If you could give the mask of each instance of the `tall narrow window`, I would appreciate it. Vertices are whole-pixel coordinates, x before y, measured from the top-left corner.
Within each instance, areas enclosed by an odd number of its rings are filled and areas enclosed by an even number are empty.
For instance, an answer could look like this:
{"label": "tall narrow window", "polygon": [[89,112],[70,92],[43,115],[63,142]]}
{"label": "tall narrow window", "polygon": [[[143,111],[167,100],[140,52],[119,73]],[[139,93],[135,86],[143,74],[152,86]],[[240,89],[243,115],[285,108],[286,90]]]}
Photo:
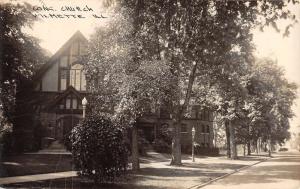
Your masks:
{"label": "tall narrow window", "polygon": [[210,133],[210,129],[209,125],[206,125],[206,133]]}
{"label": "tall narrow window", "polygon": [[67,71],[65,70],[61,70],[60,85],[61,90],[65,90],[67,85]]}
{"label": "tall narrow window", "polygon": [[82,70],[82,65],[78,64],[76,64],[72,66],[70,70],[70,85],[74,87],[77,90],[81,91],[85,91],[86,89],[86,84],[85,75]]}
{"label": "tall narrow window", "polygon": [[86,89],[86,77],[84,72],[82,72],[81,75],[81,91],[85,91]]}
{"label": "tall narrow window", "polygon": [[66,109],[70,109],[71,107],[71,98],[67,98],[66,101]]}
{"label": "tall narrow window", "polygon": [[202,133],[205,133],[205,125],[201,125]]}
{"label": "tall narrow window", "polygon": [[76,77],[75,72],[76,70],[71,69],[70,72],[70,85],[74,87],[75,87]]}
{"label": "tall narrow window", "polygon": [[72,109],[77,109],[77,98],[73,98],[72,101]]}

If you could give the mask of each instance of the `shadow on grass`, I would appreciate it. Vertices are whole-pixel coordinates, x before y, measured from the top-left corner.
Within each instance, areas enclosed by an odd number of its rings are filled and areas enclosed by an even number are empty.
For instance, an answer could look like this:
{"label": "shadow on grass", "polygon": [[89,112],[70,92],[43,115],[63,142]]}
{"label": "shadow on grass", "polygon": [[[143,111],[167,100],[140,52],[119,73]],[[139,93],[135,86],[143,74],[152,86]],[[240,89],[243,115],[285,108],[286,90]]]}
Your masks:
{"label": "shadow on grass", "polygon": [[7,189],[11,188],[41,188],[46,189],[50,188],[61,189],[145,189],[143,188],[150,189],[154,188],[159,189],[165,189],[169,187],[162,187],[155,185],[149,185],[145,186],[137,185],[133,182],[133,183],[128,182],[110,183],[99,184],[97,185],[93,182],[90,180],[84,179],[77,177],[72,178],[60,179],[59,179],[43,181],[14,184],[4,185],[3,187]]}
{"label": "shadow on grass", "polygon": [[49,154],[24,154],[20,155],[10,156],[3,158],[2,166],[3,168],[3,173],[2,177],[20,176],[27,175],[47,173],[66,171],[71,171],[72,169],[72,159],[71,155]]}

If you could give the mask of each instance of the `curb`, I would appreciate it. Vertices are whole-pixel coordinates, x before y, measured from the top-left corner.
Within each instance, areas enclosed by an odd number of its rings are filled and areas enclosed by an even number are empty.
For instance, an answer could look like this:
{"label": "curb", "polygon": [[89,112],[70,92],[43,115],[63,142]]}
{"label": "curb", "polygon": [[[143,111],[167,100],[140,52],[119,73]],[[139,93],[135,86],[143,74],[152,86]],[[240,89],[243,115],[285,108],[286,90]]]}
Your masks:
{"label": "curb", "polygon": [[219,180],[224,178],[241,171],[245,169],[249,168],[253,166],[266,161],[272,158],[273,157],[266,157],[268,158],[259,161],[253,164],[249,165],[247,165],[238,169],[234,170],[234,171],[221,176],[208,181],[202,184],[192,186],[186,189],[198,189],[208,185]]}

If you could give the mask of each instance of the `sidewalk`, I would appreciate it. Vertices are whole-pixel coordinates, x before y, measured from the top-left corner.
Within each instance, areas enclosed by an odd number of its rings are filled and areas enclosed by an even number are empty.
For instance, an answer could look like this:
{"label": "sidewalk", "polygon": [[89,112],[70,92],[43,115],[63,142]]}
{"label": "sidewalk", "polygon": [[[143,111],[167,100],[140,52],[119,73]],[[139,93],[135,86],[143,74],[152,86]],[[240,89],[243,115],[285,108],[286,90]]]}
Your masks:
{"label": "sidewalk", "polygon": [[[137,188],[191,188],[203,183],[205,183],[218,177],[234,172],[239,169],[243,167],[252,165],[265,160],[269,157],[259,156],[254,156],[242,157],[238,160],[230,160],[223,156],[221,157],[196,157],[193,163],[191,156],[183,155],[182,160],[183,165],[178,167],[179,166],[170,166],[169,164],[171,157],[165,157],[166,161],[157,162],[155,158],[154,161],[149,160],[149,158],[144,162],[142,158],[141,170],[139,173],[134,175],[133,179],[128,182],[128,183]],[[151,157],[156,157],[157,153],[153,152],[152,154],[149,154]]]}
{"label": "sidewalk", "polygon": [[[227,174],[235,171],[243,167],[255,164],[266,159],[268,157],[258,156],[250,156],[242,157],[238,160],[230,160],[223,156],[221,157],[196,157],[194,162],[192,162],[191,156],[185,155],[182,156],[182,166],[173,166],[169,165],[171,156],[167,154],[161,154],[153,152],[149,152],[147,157],[141,157],[141,169],[138,173],[130,175],[123,181],[104,188],[119,188],[126,189],[137,188],[135,189],[144,188],[192,188]],[[14,177],[0,178],[0,185],[4,184],[10,186],[14,186],[15,183],[24,183],[25,187],[30,187],[34,182],[38,181],[53,180],[57,179],[68,178],[76,176],[75,171],[67,171],[69,172],[64,172],[45,174],[21,176]],[[77,183],[78,187],[76,188],[82,188],[79,183]],[[40,184],[44,187],[43,183],[41,181]],[[72,183],[72,185],[76,186],[76,183]],[[55,186],[57,189],[61,186]],[[64,186],[60,188],[66,187]]]}
{"label": "sidewalk", "polygon": [[255,188],[276,189],[300,189],[300,152],[281,152],[273,155],[275,156],[269,160],[253,166],[249,168],[236,173],[203,187],[202,186],[196,187],[203,189],[251,189]]}
{"label": "sidewalk", "polygon": [[20,183],[31,182],[47,180],[58,179],[72,177],[77,176],[76,172],[74,171],[69,171],[65,172],[51,173],[46,174],[28,175],[24,176],[8,177],[4,178],[0,178],[0,185],[16,183]]}

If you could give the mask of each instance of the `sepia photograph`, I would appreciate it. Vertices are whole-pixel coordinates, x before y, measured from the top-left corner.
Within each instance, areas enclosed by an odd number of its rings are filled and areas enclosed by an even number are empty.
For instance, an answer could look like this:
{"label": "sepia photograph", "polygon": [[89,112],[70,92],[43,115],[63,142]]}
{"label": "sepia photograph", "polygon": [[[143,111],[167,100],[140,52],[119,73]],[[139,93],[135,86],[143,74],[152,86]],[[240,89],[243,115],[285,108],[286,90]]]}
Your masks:
{"label": "sepia photograph", "polygon": [[300,189],[300,0],[0,0],[0,189],[292,189]]}

